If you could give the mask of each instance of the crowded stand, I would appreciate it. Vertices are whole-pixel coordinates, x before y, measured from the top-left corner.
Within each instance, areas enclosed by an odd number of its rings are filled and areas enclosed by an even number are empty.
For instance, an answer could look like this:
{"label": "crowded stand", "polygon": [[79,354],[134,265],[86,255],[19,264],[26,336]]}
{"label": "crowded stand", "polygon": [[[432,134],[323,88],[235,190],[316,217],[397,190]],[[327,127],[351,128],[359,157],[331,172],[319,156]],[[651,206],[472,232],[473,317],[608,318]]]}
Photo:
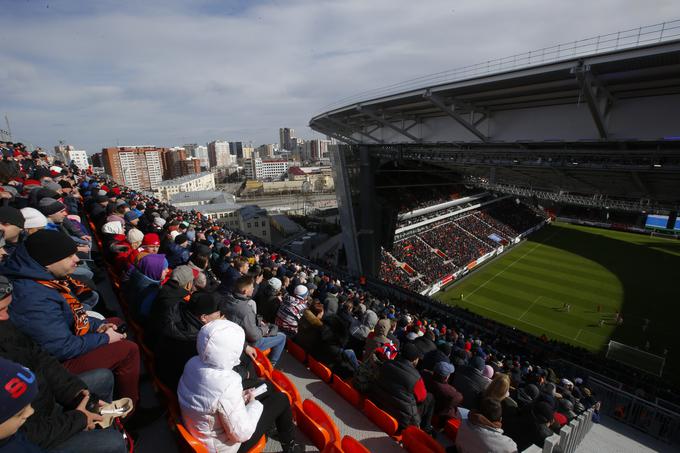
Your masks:
{"label": "crowded stand", "polygon": [[407,263],[410,267],[421,274],[421,280],[426,286],[453,272],[455,267],[450,263],[445,263],[443,258],[432,251],[430,247],[417,237],[412,237],[395,243],[393,248],[392,253],[397,260]]}
{"label": "crowded stand", "polygon": [[[284,347],[318,371],[330,370],[324,381],[349,383],[368,418],[405,445],[412,436],[447,434],[459,452],[515,452],[543,442],[581,414],[599,418],[599,402],[581,376],[560,374],[548,365],[548,358],[583,352],[555,342],[549,344],[461,309],[424,304],[418,295],[390,288],[411,278],[391,260],[384,258],[380,276],[388,283],[369,291],[365,285],[293,259],[266,244],[208,220],[195,211],[186,212],[106,179],[80,172],[37,151],[29,153],[22,144],[1,144],[4,158],[0,163],[0,229],[3,234],[0,312],[0,367],[6,383],[0,419],[1,451],[128,451],[130,436],[160,415],[157,408],[139,408],[140,350],[182,433],[211,451],[256,451],[264,436],[276,435],[285,452],[303,451],[294,436],[295,426],[308,433],[314,401],[296,404],[292,387],[274,384]],[[414,246],[440,248],[460,266],[491,249],[451,221],[410,240]],[[531,221],[517,219],[502,206],[487,211],[520,232]],[[106,299],[97,286],[110,281],[117,289],[126,320],[113,311],[118,302]],[[435,276],[434,266],[419,252],[413,259]],[[267,382],[264,393],[255,390]]]}
{"label": "crowded stand", "polygon": [[478,257],[490,252],[492,248],[482,242],[474,236],[466,232],[459,227],[456,222],[450,222],[419,234],[421,238],[432,247],[442,250],[459,267],[464,266]]}
{"label": "crowded stand", "polygon": [[419,290],[424,285],[419,280],[409,276],[409,274],[396,264],[396,260],[392,257],[383,249],[381,252],[381,262],[379,272],[379,278],[384,281],[388,281],[400,287],[415,291]]}
{"label": "crowded stand", "polygon": [[499,245],[499,241],[495,241],[489,238],[492,236],[498,237],[499,232],[490,227],[488,224],[482,221],[473,214],[462,217],[456,219],[456,223],[467,232],[470,233],[490,247],[496,247]]}

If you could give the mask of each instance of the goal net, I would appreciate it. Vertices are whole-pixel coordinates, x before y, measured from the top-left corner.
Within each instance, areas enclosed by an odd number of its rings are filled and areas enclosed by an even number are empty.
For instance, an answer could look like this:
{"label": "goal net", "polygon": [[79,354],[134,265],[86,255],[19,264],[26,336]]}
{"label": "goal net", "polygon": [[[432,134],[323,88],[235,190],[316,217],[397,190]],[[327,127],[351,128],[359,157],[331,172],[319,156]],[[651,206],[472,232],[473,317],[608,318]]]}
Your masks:
{"label": "goal net", "polygon": [[607,349],[606,358],[617,361],[629,366],[646,372],[658,376],[662,375],[665,363],[665,357],[656,355],[622,343],[610,340]]}

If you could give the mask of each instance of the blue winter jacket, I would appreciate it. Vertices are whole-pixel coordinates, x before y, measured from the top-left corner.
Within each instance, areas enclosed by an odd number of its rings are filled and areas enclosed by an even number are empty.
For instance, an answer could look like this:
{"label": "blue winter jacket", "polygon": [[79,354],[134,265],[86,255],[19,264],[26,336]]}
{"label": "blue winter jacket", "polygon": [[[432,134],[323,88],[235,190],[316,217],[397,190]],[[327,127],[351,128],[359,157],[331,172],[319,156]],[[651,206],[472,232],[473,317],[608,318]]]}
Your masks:
{"label": "blue winter jacket", "polygon": [[75,335],[73,314],[67,302],[57,290],[39,284],[34,280],[54,280],[53,275],[29,255],[23,243],[15,251],[0,268],[0,272],[13,282],[13,299],[9,309],[11,322],[48,352],[62,361],[82,355],[108,343],[108,335],[95,332],[103,321],[89,317],[90,328],[88,333],[82,336]]}

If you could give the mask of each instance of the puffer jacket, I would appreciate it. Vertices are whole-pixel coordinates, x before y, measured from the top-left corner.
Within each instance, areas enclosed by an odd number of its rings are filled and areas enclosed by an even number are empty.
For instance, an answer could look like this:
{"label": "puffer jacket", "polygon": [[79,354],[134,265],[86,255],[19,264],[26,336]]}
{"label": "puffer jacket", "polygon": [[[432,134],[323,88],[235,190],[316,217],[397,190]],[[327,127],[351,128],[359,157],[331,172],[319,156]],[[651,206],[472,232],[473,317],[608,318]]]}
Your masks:
{"label": "puffer jacket", "polygon": [[108,343],[108,335],[95,332],[103,321],[89,317],[89,331],[80,337],[74,333],[74,322],[73,313],[68,303],[58,291],[40,284],[35,280],[55,280],[52,274],[30,256],[24,244],[20,244],[15,251],[0,268],[0,272],[13,282],[13,300],[9,308],[11,322],[44,349],[62,361],[82,355]]}
{"label": "puffer jacket", "polygon": [[411,425],[419,426],[421,421],[417,406],[418,402],[416,395],[416,386],[420,386],[425,389],[422,377],[411,362],[399,356],[397,359],[385,361],[381,366],[378,380],[373,384],[372,394],[376,399],[379,406],[383,408],[397,420],[401,428]]}
{"label": "puffer jacket", "polygon": [[262,414],[263,406],[259,401],[253,400],[246,406],[242,395],[243,389],[240,376],[233,369],[239,362],[245,339],[245,333],[238,325],[226,320],[215,320],[205,325],[199,333],[197,341],[198,356],[192,358],[186,365],[178,386],[178,398],[184,424],[190,433],[205,445],[209,451],[222,453],[237,452],[241,444],[251,438],[255,431],[258,421]]}
{"label": "puffer jacket", "polygon": [[169,264],[169,267],[174,268],[180,265],[186,264],[189,260],[190,256],[190,252],[188,248],[183,247],[173,242],[168,244],[166,256]]}

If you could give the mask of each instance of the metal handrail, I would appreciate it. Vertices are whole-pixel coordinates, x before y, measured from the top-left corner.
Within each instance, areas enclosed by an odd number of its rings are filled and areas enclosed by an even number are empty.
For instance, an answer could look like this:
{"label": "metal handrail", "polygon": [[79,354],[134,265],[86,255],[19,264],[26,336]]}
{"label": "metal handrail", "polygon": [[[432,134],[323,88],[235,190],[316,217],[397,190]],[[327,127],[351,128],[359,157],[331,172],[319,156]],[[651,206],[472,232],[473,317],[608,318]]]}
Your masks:
{"label": "metal handrail", "polygon": [[623,49],[630,49],[652,44],[680,39],[680,19],[660,23],[574,41],[569,43],[560,44],[471,65],[421,76],[398,82],[386,86],[360,92],[340,99],[324,107],[323,111],[327,111],[361,101],[378,98],[411,90],[424,88],[467,79],[475,77],[503,72],[509,70],[568,60],[586,55],[590,56]]}

